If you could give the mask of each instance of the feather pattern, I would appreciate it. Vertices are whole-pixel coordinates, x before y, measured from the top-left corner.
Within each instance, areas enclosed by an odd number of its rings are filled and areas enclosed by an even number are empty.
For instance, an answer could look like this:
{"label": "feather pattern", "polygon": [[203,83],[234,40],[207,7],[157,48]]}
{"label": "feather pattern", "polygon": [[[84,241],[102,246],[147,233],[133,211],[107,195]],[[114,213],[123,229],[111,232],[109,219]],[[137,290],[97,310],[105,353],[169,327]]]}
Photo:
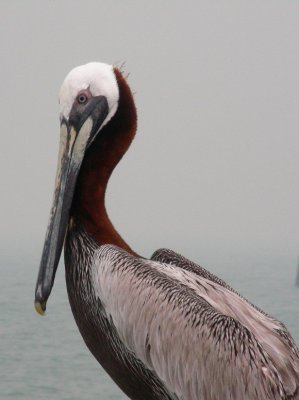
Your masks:
{"label": "feather pattern", "polygon": [[[196,264],[177,253],[168,249],[159,249],[152,255],[151,259],[157,261],[170,264],[198,275],[218,284],[227,290],[221,288],[216,291],[218,295],[222,292],[224,299],[219,296],[216,300],[215,307],[227,304],[223,311],[237,319],[245,326],[252,331],[271,355],[275,361],[276,366],[283,379],[284,384],[287,389],[287,394],[296,393],[298,385],[298,376],[299,370],[298,361],[299,355],[298,348],[284,324],[274,318],[250,302],[242,296],[221,279],[211,273],[204,268]],[[227,291],[234,293],[231,297]],[[235,302],[230,298],[235,297]],[[273,348],[273,342],[277,345]],[[269,333],[268,328],[271,328]]]}
{"label": "feather pattern", "polygon": [[155,372],[148,369],[137,356],[124,345],[116,329],[113,320],[105,308],[104,304],[97,294],[97,288],[94,284],[93,278],[96,254],[99,248],[93,239],[71,220],[66,238],[65,255],[66,281],[69,299],[73,314],[81,334],[87,346],[94,356],[115,382],[131,400],[178,400],[178,398],[172,391],[168,391],[157,376]]}
{"label": "feather pattern", "polygon": [[[86,288],[84,301],[88,310],[97,310],[97,315],[88,315],[90,311],[85,311],[86,323],[97,321],[105,333],[110,332],[108,340],[117,354],[119,365],[130,365],[137,377],[148,379],[149,384],[156,383],[156,395],[148,398],[193,400],[240,399],[256,400],[267,399],[298,399],[298,380],[299,364],[298,349],[282,324],[250,304],[216,277],[212,279],[199,266],[197,273],[180,266],[136,257],[113,245],[98,246],[81,230],[75,229],[68,241],[74,245],[69,246],[71,253],[67,263],[74,270],[81,260],[75,260],[73,252],[79,254],[78,249],[89,252],[88,268],[79,270],[85,270],[84,284]],[[68,282],[68,287],[71,304],[75,304],[72,286]],[[99,344],[91,346],[87,339],[88,345],[96,356]],[[82,277],[73,282],[82,283]],[[135,399],[147,398],[138,395]],[[84,246],[77,245],[83,240]]]}

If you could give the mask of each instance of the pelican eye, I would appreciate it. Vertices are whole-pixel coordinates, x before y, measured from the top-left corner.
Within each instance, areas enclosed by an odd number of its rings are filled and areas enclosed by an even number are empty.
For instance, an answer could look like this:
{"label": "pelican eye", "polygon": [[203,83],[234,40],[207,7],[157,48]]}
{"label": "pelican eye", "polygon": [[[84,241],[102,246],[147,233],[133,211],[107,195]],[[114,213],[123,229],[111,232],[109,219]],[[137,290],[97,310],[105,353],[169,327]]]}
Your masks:
{"label": "pelican eye", "polygon": [[84,94],[82,93],[78,95],[77,100],[79,104],[83,104],[87,103],[88,99],[88,97]]}

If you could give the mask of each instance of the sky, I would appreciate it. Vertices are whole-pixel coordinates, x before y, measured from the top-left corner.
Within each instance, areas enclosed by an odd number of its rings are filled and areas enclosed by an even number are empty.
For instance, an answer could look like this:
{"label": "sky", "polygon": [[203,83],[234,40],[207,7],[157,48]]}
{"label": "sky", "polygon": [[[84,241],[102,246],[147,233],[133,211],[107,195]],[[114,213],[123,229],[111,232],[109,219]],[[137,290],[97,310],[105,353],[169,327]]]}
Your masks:
{"label": "sky", "polygon": [[299,112],[299,54],[298,50],[299,20],[299,5],[297,1],[256,0],[244,1],[104,1],[28,1],[1,2],[0,28],[1,70],[1,145],[0,149],[1,207],[0,251],[6,257],[40,257],[51,205],[59,141],[58,93],[61,83],[71,68],[90,61],[100,61],[122,66],[130,74],[129,83],[134,93],[138,112],[138,133],[130,149],[113,174],[107,193],[107,206],[111,219],[126,241],[140,254],[149,256],[159,247],[169,247],[202,264],[241,261],[250,256],[254,263],[260,258],[294,263],[295,268],[299,251]]}

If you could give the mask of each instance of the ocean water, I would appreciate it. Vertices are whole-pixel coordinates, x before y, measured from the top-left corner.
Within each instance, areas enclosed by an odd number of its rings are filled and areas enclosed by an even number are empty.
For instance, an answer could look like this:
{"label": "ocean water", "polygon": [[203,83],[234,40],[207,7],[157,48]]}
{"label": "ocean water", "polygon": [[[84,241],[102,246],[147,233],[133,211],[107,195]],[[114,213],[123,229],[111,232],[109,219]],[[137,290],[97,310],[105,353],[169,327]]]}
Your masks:
{"label": "ocean water", "polygon": [[[2,260],[0,271],[1,290],[0,295],[0,399],[27,400],[73,400],[77,399],[84,400],[102,399],[109,400],[127,399],[125,395],[121,392],[88,351],[76,327],[68,302],[64,279],[64,267],[60,265],[52,294],[48,303],[47,315],[43,318],[35,313],[33,306],[33,300],[38,261],[34,256],[32,261],[20,260],[16,262]],[[285,322],[295,339],[299,344],[299,320],[298,305],[299,289],[295,287],[296,268],[293,264],[282,260],[253,262],[249,260],[240,267],[237,262],[220,264],[209,269],[217,273],[250,300],[281,320]]]}

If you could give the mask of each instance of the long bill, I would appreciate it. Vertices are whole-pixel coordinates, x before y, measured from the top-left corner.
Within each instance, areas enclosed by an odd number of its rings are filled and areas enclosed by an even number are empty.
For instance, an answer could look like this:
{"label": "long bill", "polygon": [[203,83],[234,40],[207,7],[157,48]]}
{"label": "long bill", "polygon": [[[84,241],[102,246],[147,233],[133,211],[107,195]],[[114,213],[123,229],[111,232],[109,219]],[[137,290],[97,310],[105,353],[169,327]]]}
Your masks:
{"label": "long bill", "polygon": [[61,123],[60,136],[60,145],[58,163],[52,207],[41,260],[37,280],[35,292],[35,308],[38,313],[43,315],[46,309],[46,304],[52,289],[63,245],[69,219],[69,215],[78,175],[84,156],[86,149],[95,137],[107,115],[108,111],[107,99],[104,96],[95,97],[92,107],[88,107],[87,112],[80,114],[78,112],[67,120],[63,119]]}

